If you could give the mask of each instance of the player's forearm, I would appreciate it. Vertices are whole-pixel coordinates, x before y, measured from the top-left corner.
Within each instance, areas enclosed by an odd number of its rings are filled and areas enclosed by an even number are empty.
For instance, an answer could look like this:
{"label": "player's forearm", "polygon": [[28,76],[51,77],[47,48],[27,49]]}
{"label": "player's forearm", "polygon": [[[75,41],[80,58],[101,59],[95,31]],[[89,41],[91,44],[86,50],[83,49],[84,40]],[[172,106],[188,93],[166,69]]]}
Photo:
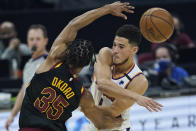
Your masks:
{"label": "player's forearm", "polygon": [[99,129],[111,129],[117,127],[119,127],[121,124],[123,120],[121,118],[117,118],[114,116],[113,115],[108,109],[100,108],[97,106],[95,106],[91,108],[87,111],[89,112],[85,111],[84,112],[85,116],[92,122],[93,122],[96,128]]}
{"label": "player's forearm", "polygon": [[23,86],[19,93],[17,97],[13,108],[11,112],[11,114],[14,118],[20,110],[21,108],[24,95],[24,89]]}
{"label": "player's forearm", "polygon": [[107,95],[108,95],[115,98],[126,99],[132,99],[137,100],[137,99],[139,95],[139,94],[136,93],[132,91],[128,90],[126,90],[122,88],[115,83],[111,80],[103,79],[99,79],[101,80],[97,81],[98,86],[99,90],[106,94]]}
{"label": "player's forearm", "polygon": [[99,129],[102,128],[103,124],[102,121],[103,123],[103,117],[102,117],[103,115],[101,111],[95,106],[94,101],[92,95],[88,92],[90,91],[85,91],[84,97],[83,95],[82,98],[80,101],[80,109],[89,120],[94,123],[95,127]]}
{"label": "player's forearm", "polygon": [[121,125],[122,121],[123,120],[114,117],[106,110],[100,108],[96,106],[95,105],[93,98],[93,97],[89,91],[85,90],[84,94],[81,98],[80,103],[81,110],[90,121],[94,123],[95,127],[99,129],[105,129],[117,127]]}
{"label": "player's forearm", "polygon": [[82,110],[82,111],[87,118],[92,122],[93,122],[96,128],[100,129],[102,125],[101,121],[103,121],[100,119],[100,115],[98,116],[96,115],[100,113],[98,112],[93,108],[91,108],[91,110],[86,109],[88,110]]}
{"label": "player's forearm", "polygon": [[[119,111],[117,110],[116,110],[116,108],[113,108],[114,107],[113,104],[111,106],[100,106],[98,107],[100,110],[103,110],[108,113],[108,114],[111,115],[112,117],[118,117],[122,112]],[[118,108],[117,109],[118,109]]]}

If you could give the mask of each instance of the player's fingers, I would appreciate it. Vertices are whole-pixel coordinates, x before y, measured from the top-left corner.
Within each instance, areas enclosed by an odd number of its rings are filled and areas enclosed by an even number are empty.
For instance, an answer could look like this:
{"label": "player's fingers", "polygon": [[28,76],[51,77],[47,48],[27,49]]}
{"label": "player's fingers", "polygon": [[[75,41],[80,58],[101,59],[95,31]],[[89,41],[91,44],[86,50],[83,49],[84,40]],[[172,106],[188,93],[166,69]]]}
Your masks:
{"label": "player's fingers", "polygon": [[140,104],[143,106],[149,111],[152,112],[152,110],[148,104],[146,103]]}
{"label": "player's fingers", "polygon": [[7,129],[8,125],[8,121],[7,120],[5,126]]}
{"label": "player's fingers", "polygon": [[124,11],[128,13],[134,13],[134,7],[132,6],[126,6],[128,5],[122,7],[122,11]]}
{"label": "player's fingers", "polygon": [[130,5],[123,5],[123,7],[124,9],[133,10],[135,9],[135,7]]}
{"label": "player's fingers", "polygon": [[151,103],[147,103],[148,107],[157,112],[158,110],[156,106]]}
{"label": "player's fingers", "polygon": [[152,112],[152,110],[149,106],[145,106],[145,108],[151,112]]}
{"label": "player's fingers", "polygon": [[152,99],[148,99],[146,102],[147,105],[151,107],[149,108],[152,108],[154,111],[154,109],[158,109],[159,110],[161,108],[154,103],[155,101]]}
{"label": "player's fingers", "polygon": [[119,1],[116,1],[118,2],[114,2],[121,6],[123,6],[125,4]]}
{"label": "player's fingers", "polygon": [[155,101],[153,102],[160,107],[163,107],[163,105]]}
{"label": "player's fingers", "polygon": [[156,107],[159,111],[163,111],[162,110],[161,106],[155,103],[155,102],[151,103],[155,105],[153,106],[157,106]]}
{"label": "player's fingers", "polygon": [[123,19],[127,20],[127,16],[122,13],[119,13],[118,16],[123,18]]}
{"label": "player's fingers", "polygon": [[155,111],[155,112],[159,112],[159,110],[155,108],[151,109]]}
{"label": "player's fingers", "polygon": [[153,107],[155,109],[159,111],[163,111],[162,110],[163,105],[160,104],[152,99],[150,102],[150,103]]}
{"label": "player's fingers", "polygon": [[162,111],[161,107],[160,107],[156,105],[154,105],[155,107],[155,109],[159,110],[157,111]]}
{"label": "player's fingers", "polygon": [[151,100],[150,103],[159,110],[161,111],[161,107],[163,107],[163,105],[162,105],[157,102],[153,100]]}
{"label": "player's fingers", "polygon": [[126,8],[131,9],[136,9],[134,8],[136,7],[132,6],[128,5],[130,6],[126,6]]}
{"label": "player's fingers", "polygon": [[114,123],[117,127],[121,125],[123,121],[124,120],[118,119],[116,119],[113,121]]}
{"label": "player's fingers", "polygon": [[125,8],[122,10],[128,13],[134,13],[134,11],[126,8]]}
{"label": "player's fingers", "polygon": [[121,125],[123,121],[122,119],[119,119],[115,122],[119,122],[117,123]]}
{"label": "player's fingers", "polygon": [[125,2],[124,1],[123,5],[127,6],[131,4],[129,2]]}
{"label": "player's fingers", "polygon": [[153,104],[149,101],[147,104],[149,107],[153,109],[154,108],[156,108],[156,105]]}
{"label": "player's fingers", "polygon": [[127,8],[130,9],[134,9],[135,7],[129,4],[131,3],[128,2],[126,2],[122,4],[122,6]]}
{"label": "player's fingers", "polygon": [[5,127],[7,131],[8,131],[9,123],[7,121]]}

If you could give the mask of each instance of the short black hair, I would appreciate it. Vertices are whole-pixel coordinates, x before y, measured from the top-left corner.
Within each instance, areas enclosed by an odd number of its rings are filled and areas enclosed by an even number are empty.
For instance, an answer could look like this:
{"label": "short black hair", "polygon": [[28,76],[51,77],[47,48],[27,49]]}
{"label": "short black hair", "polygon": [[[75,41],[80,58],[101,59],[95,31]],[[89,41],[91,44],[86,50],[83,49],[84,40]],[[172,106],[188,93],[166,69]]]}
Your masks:
{"label": "short black hair", "polygon": [[94,49],[91,42],[87,40],[77,39],[79,40],[75,40],[70,43],[66,51],[65,60],[66,63],[74,67],[75,68],[79,67],[83,67],[89,64],[92,59],[92,57],[94,53]]}
{"label": "short black hair", "polygon": [[41,29],[43,33],[44,38],[48,38],[47,31],[46,27],[44,25],[38,24],[34,24],[30,26],[28,30],[28,31],[32,29]]}
{"label": "short black hair", "polygon": [[132,25],[129,25],[128,24],[121,26],[116,32],[116,36],[123,37],[129,40],[129,43],[135,45],[139,46],[140,42],[141,42],[142,36],[140,31],[136,26]]}

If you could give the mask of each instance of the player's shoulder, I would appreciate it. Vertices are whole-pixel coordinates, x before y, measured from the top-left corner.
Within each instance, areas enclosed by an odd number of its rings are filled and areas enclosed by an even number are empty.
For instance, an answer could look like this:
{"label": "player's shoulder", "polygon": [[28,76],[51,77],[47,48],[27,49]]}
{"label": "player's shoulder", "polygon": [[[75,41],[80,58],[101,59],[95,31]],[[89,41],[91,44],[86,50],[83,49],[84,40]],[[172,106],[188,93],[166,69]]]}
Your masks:
{"label": "player's shoulder", "polygon": [[112,52],[111,48],[107,47],[104,47],[100,49],[99,54],[104,53],[111,53]]}
{"label": "player's shoulder", "polygon": [[134,63],[134,65],[133,69],[139,71],[137,72],[142,72],[142,71],[136,63]]}
{"label": "player's shoulder", "polygon": [[148,86],[148,81],[144,74],[142,73],[139,74],[135,77],[134,77],[128,87],[129,88],[136,87],[134,86],[139,86],[143,88],[147,88]]}
{"label": "player's shoulder", "polygon": [[136,78],[134,77],[138,77],[138,76],[143,74],[142,70],[136,65],[138,64],[133,63],[135,64],[132,64],[127,72],[128,72],[127,75],[132,79]]}
{"label": "player's shoulder", "polygon": [[148,81],[144,74],[142,73],[140,73],[136,78],[135,76],[135,81],[147,82]]}
{"label": "player's shoulder", "polygon": [[107,62],[110,66],[112,63],[112,50],[111,49],[107,47],[102,47],[104,48],[101,48],[98,55],[98,59],[96,60],[101,61],[102,65],[104,62],[106,64]]}

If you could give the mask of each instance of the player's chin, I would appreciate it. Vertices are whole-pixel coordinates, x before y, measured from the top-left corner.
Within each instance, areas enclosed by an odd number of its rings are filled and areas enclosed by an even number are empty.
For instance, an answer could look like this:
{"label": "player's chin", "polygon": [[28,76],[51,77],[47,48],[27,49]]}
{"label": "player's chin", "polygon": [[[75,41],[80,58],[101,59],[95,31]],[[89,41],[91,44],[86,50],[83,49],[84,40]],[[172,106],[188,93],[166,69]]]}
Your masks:
{"label": "player's chin", "polygon": [[120,61],[113,61],[113,65],[119,65],[120,63]]}

